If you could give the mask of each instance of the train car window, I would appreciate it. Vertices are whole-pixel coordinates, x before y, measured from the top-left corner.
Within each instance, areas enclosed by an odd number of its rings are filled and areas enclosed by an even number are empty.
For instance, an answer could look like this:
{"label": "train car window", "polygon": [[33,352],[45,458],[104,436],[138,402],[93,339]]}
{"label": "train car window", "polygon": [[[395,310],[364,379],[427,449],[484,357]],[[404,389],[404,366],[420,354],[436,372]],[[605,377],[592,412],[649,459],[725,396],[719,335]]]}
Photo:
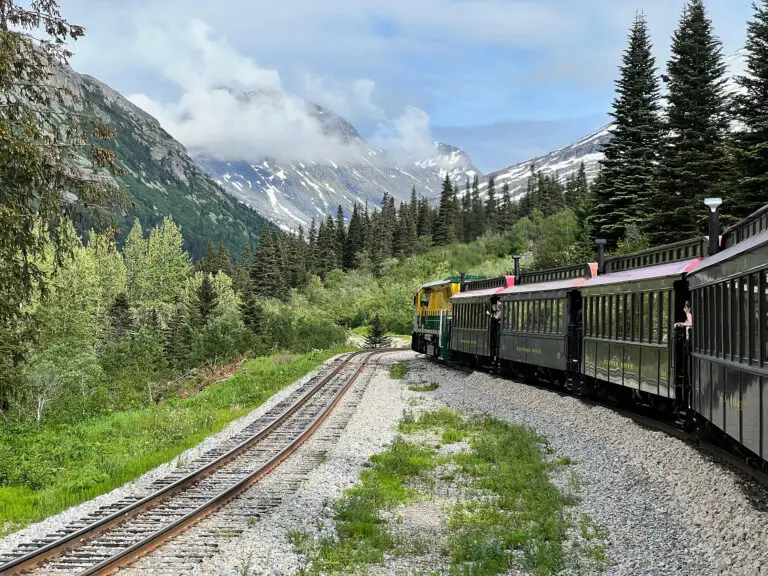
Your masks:
{"label": "train car window", "polygon": [[551,315],[550,333],[557,333],[558,329],[557,327],[558,325],[557,312],[558,314],[558,304],[559,300],[554,299],[550,299]]}
{"label": "train car window", "polygon": [[546,311],[545,318],[546,318],[545,325],[545,333],[552,333],[552,317],[553,303],[552,299],[546,299],[545,302]]}
{"label": "train car window", "polygon": [[720,285],[722,294],[722,301],[719,314],[719,320],[721,320],[723,337],[723,358],[730,357],[732,343],[730,329],[730,322],[728,322],[730,306],[731,282],[727,281],[726,283]]}
{"label": "train car window", "polygon": [[762,328],[762,333],[763,353],[762,362],[763,366],[768,366],[768,271],[766,271],[762,279],[762,315],[763,321],[761,322]]}
{"label": "train car window", "polygon": [[607,336],[606,307],[607,303],[607,296],[601,296],[600,299],[600,323],[599,321],[600,337],[605,339]]}
{"label": "train car window", "polygon": [[589,297],[586,301],[587,301],[587,314],[583,317],[585,317],[587,323],[587,327],[586,332],[590,337],[593,336],[593,297]]}
{"label": "train car window", "polygon": [[670,296],[670,292],[666,291],[661,293],[661,343],[667,343],[669,334],[669,316]]}
{"label": "train car window", "polygon": [[625,296],[621,294],[616,297],[617,300],[616,305],[616,327],[615,336],[617,340],[622,340],[624,337],[624,304]]}
{"label": "train car window", "polygon": [[601,321],[601,311],[602,297],[597,295],[594,299],[594,335],[597,339],[602,337]]}
{"label": "train car window", "polygon": [[739,288],[741,283],[738,278],[732,282],[731,299],[731,360],[738,362],[741,355],[741,335],[739,326],[742,322],[739,322],[739,299],[741,295]]}
{"label": "train car window", "polygon": [[658,316],[658,311],[655,305],[656,299],[655,293],[649,293],[648,298],[649,319],[648,326],[648,343],[654,343],[657,341],[658,323],[657,324]]}
{"label": "train car window", "polygon": [[594,325],[593,332],[594,337],[599,338],[601,337],[601,312],[600,308],[602,300],[602,296],[595,296],[593,299],[593,308],[594,306],[593,321]]}
{"label": "train car window", "polygon": [[633,327],[632,332],[633,336],[632,341],[640,341],[640,294],[632,294],[632,309],[633,313],[632,320],[632,325]]}
{"label": "train car window", "polygon": [[715,292],[715,306],[710,312],[715,318],[715,327],[713,356],[720,356],[723,350],[723,325],[722,310],[723,286],[721,282],[713,288]]}
{"label": "train car window", "polygon": [[750,281],[749,276],[745,276],[740,279],[741,283],[740,316],[740,323],[741,355],[740,362],[749,364],[749,360],[751,344],[750,341],[751,337],[750,328],[750,313],[749,300],[750,302],[749,285]]}
{"label": "train car window", "polygon": [[750,298],[750,351],[750,359],[752,364],[759,365],[760,361],[760,313],[759,274],[752,274],[751,279],[749,292]]}

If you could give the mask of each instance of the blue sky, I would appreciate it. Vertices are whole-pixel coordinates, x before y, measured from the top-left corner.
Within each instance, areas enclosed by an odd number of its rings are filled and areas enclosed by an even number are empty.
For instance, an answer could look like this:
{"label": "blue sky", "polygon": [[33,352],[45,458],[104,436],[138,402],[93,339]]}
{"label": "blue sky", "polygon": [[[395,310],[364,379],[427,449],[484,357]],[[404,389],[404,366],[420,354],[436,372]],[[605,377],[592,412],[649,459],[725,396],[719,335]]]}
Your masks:
{"label": "blue sky", "polygon": [[[619,61],[636,10],[643,10],[649,22],[660,69],[667,59],[669,40],[682,10],[683,0],[390,0],[386,3],[370,0],[280,0],[212,2],[199,0],[99,0],[99,11],[87,0],[62,0],[62,11],[72,22],[86,26],[86,37],[73,44],[75,69],[101,79],[155,115],[182,143],[221,142],[228,154],[290,144],[291,130],[309,146],[321,146],[293,106],[283,106],[246,119],[222,117],[236,111],[214,105],[203,91],[224,84],[251,89],[261,85],[324,104],[350,120],[365,138],[418,150],[419,141],[433,138],[464,148],[484,174],[565,145],[607,123]],[[751,0],[706,0],[705,4],[727,54],[743,46],[746,22],[752,13]],[[227,133],[242,127],[237,150],[227,145]],[[247,134],[259,135],[251,144]],[[182,125],[181,118],[197,120]]]}

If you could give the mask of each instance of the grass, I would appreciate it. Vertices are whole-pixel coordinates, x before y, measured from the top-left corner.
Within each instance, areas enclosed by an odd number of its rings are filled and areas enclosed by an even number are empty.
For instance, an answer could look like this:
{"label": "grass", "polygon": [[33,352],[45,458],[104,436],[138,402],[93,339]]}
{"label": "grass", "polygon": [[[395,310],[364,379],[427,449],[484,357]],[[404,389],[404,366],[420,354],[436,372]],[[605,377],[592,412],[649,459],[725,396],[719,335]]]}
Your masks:
{"label": "grass", "polygon": [[358,568],[370,563],[381,563],[385,553],[392,552],[399,555],[423,552],[428,544],[419,538],[409,542],[399,539],[388,530],[386,522],[381,519],[380,512],[419,497],[419,492],[406,486],[406,480],[424,476],[438,465],[434,449],[404,439],[399,435],[383,453],[372,456],[369,461],[370,467],[362,472],[360,485],[347,490],[333,506],[336,531],[335,537],[322,538],[315,546],[308,544],[308,535],[294,531],[288,536],[297,552],[311,556],[309,573],[352,573]]}
{"label": "grass", "polygon": [[[361,484],[348,490],[334,506],[335,536],[313,543],[308,535],[295,536],[294,548],[309,559],[302,574],[353,573],[368,564],[381,564],[387,555],[421,556],[432,547],[441,551],[451,575],[486,576],[508,573],[509,569],[521,569],[540,576],[555,574],[570,566],[576,566],[580,573],[601,574],[608,562],[603,541],[607,534],[583,514],[576,521],[567,509],[577,499],[578,477],[571,475],[572,483],[561,492],[550,480],[550,473],[564,470],[573,463],[567,458],[549,458],[554,452],[533,430],[485,416],[466,418],[450,408],[421,413],[417,418],[407,409],[398,425],[401,434],[384,453],[371,458],[371,466],[361,474]],[[405,547],[390,530],[380,513],[399,504],[407,504],[435,486],[435,481],[452,481],[458,478],[462,488],[449,507],[443,542],[421,540]],[[419,441],[419,436],[441,434],[442,445],[466,440],[471,449],[452,455],[439,455],[435,449]],[[569,540],[569,530],[576,533],[575,544]],[[429,474],[439,466],[438,474]],[[451,465],[444,472],[442,465]]]}
{"label": "grass", "polygon": [[325,360],[349,349],[341,348],[296,355],[286,362],[286,355],[280,354],[248,361],[241,372],[188,398],[172,398],[161,404],[142,409],[114,413],[70,426],[63,425],[26,429],[12,433],[0,434],[0,537],[113,489],[168,461],[263,403],[276,392],[305,375]]}
{"label": "grass", "polygon": [[408,390],[416,392],[427,392],[436,390],[440,386],[436,383],[422,383],[420,384],[414,384],[408,385]]}
{"label": "grass", "polygon": [[404,379],[409,369],[407,365],[402,363],[394,363],[390,368],[389,374],[391,378],[400,380]]}

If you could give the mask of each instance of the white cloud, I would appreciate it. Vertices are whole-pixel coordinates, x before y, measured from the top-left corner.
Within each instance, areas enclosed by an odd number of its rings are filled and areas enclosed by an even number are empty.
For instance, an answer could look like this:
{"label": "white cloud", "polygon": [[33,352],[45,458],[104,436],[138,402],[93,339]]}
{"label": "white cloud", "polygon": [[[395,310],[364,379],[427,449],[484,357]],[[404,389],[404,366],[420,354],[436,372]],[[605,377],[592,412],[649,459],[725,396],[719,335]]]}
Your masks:
{"label": "white cloud", "polygon": [[435,151],[430,129],[430,116],[422,110],[413,106],[409,106],[402,115],[391,121],[379,122],[377,134],[370,141],[376,145],[407,157],[420,158],[427,158],[434,155]]}
{"label": "white cloud", "polygon": [[[340,142],[336,135],[330,134],[317,114],[313,114],[305,100],[284,90],[278,71],[261,67],[237,51],[224,39],[213,37],[213,31],[201,20],[192,20],[187,27],[143,27],[136,39],[137,50],[148,64],[181,90],[179,101],[168,103],[160,102],[143,93],[128,95],[130,100],[156,118],[166,130],[194,153],[201,153],[223,160],[241,160],[254,162],[266,157],[289,161],[351,161],[360,154],[356,142]],[[373,118],[388,126],[384,112],[373,101],[375,85],[371,80],[357,79],[347,86],[309,73],[305,80],[305,93],[314,101],[344,116]],[[394,133],[387,141],[388,148],[397,147],[409,151],[420,150],[424,141],[429,142],[429,116],[416,108],[409,108],[403,116],[393,121]]]}

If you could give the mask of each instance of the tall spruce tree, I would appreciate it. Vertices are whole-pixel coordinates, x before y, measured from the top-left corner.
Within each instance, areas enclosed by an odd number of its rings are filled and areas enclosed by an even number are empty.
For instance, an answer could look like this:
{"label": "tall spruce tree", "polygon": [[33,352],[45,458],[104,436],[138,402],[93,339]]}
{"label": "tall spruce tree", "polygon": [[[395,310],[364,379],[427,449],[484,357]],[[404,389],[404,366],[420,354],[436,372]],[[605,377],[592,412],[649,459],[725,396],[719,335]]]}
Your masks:
{"label": "tall spruce tree", "polygon": [[726,70],[721,43],[715,36],[701,0],[690,0],[684,9],[680,23],[673,36],[670,61],[667,66],[669,91],[665,127],[666,136],[661,157],[657,193],[653,194],[651,204],[652,210],[644,227],[651,244],[660,244],[681,240],[707,232],[708,210],[702,200],[708,196],[720,196],[727,203],[730,199],[726,184],[728,176],[729,164],[725,143],[728,126],[726,111],[725,74]]}
{"label": "tall spruce tree", "polygon": [[259,240],[259,244],[255,250],[250,273],[253,294],[263,297],[275,297],[285,301],[289,296],[284,278],[284,272],[282,266],[277,239],[269,226],[265,225]]}
{"label": "tall spruce tree", "polygon": [[491,174],[488,179],[487,195],[485,207],[485,230],[492,233],[497,231],[497,224],[498,210],[495,192],[495,177]]}
{"label": "tall spruce tree", "polygon": [[615,248],[624,235],[626,226],[632,223],[638,224],[646,219],[647,208],[656,190],[656,168],[662,125],[659,113],[659,87],[652,47],[645,19],[642,14],[637,14],[629,35],[629,45],[623,55],[619,78],[616,83],[617,96],[614,100],[612,116],[616,120],[612,139],[604,148],[605,159],[601,161],[601,184],[595,191],[595,204],[589,221],[596,236],[607,239],[609,248]]}
{"label": "tall spruce tree", "polygon": [[736,163],[738,171],[735,194],[730,206],[724,204],[722,209],[735,218],[743,218],[768,203],[768,0],[762,0],[761,5],[753,4],[754,15],[747,25],[746,58],[746,73],[736,79],[744,92],[735,96],[735,115],[743,127],[734,134]]}
{"label": "tall spruce tree", "polygon": [[447,173],[442,183],[441,196],[437,218],[435,222],[433,234],[433,241],[435,245],[444,246],[449,244],[455,240],[455,226],[454,201],[453,188]]}
{"label": "tall spruce tree", "polygon": [[201,284],[198,288],[196,292],[198,303],[198,309],[201,325],[205,326],[218,304],[218,297],[209,273],[204,273]]}
{"label": "tall spruce tree", "polygon": [[364,344],[365,348],[372,349],[391,346],[391,338],[385,336],[385,331],[382,325],[378,312],[374,317],[370,326],[369,327],[367,336],[365,337]]}

